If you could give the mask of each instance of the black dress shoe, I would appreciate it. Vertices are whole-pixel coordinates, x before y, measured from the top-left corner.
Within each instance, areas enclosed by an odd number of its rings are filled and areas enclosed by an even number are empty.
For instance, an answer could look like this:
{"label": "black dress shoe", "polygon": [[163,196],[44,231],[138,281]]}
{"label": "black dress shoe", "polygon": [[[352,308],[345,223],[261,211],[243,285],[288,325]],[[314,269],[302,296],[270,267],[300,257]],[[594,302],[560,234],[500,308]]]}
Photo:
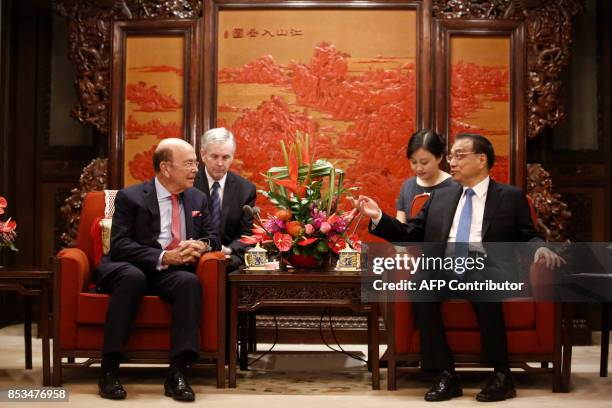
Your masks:
{"label": "black dress shoe", "polygon": [[116,372],[112,371],[106,371],[100,376],[98,385],[99,387],[99,395],[104,398],[111,399],[125,399],[127,395],[118,378]]}
{"label": "black dress shoe", "polygon": [[450,400],[451,398],[458,397],[463,395],[460,379],[458,375],[445,370],[441,373],[436,381],[429,391],[425,395],[424,399],[427,401],[441,401]]}
{"label": "black dress shoe", "polygon": [[516,392],[510,372],[502,373],[504,372],[494,372],[486,385],[478,395],[477,393],[476,400],[482,402],[486,402],[501,401],[506,399],[516,397]]}
{"label": "black dress shoe", "polygon": [[169,374],[166,379],[164,386],[166,396],[169,396],[178,401],[195,401],[195,394],[192,389],[189,385],[185,376],[182,372],[176,370],[176,372]]}

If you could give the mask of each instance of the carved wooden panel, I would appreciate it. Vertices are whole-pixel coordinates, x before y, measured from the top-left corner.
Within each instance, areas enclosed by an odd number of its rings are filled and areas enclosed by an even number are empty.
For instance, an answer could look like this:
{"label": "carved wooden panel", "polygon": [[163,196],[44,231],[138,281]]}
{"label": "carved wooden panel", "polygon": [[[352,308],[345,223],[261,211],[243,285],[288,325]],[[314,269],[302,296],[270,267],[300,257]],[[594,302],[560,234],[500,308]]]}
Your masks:
{"label": "carved wooden panel", "polygon": [[197,18],[202,16],[202,1],[192,0],[168,0],[164,1],[144,0],[108,0],[104,1],[84,0],[56,0],[54,4],[55,10],[68,19],[69,39],[69,57],[76,69],[75,87],[79,101],[70,114],[81,123],[92,125],[103,136],[108,136],[110,121],[110,85],[112,22],[116,20],[151,19],[176,19]]}
{"label": "carved wooden panel", "polygon": [[583,0],[433,0],[433,17],[448,19],[517,19],[525,21],[526,31],[528,75],[527,93],[528,115],[528,137],[533,138],[541,134],[544,129],[556,127],[566,116],[562,100],[562,88],[561,73],[568,63],[570,56],[572,17],[583,10]]}
{"label": "carved wooden panel", "polygon": [[65,232],[61,236],[61,243],[65,246],[71,247],[75,245],[78,229],[82,203],[87,193],[91,191],[97,191],[106,189],[108,185],[108,159],[96,158],[89,165],[84,168],[83,173],[80,178],[80,186],[71,190],[71,195],[65,200],[65,204],[61,207],[60,212],[66,223]]}
{"label": "carved wooden panel", "polygon": [[569,221],[572,215],[568,209],[566,204],[560,200],[560,195],[552,192],[552,180],[549,173],[539,164],[527,164],[527,193],[532,198],[538,217],[538,225],[546,240],[552,242],[565,242],[567,239],[567,230]]}

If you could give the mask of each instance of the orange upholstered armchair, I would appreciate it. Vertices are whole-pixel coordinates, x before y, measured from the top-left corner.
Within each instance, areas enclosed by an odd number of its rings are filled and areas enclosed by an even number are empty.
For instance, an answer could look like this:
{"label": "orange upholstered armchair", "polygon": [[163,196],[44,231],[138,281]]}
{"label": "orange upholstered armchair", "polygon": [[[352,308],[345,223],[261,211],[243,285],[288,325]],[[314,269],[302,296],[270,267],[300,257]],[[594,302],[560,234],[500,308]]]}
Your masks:
{"label": "orange upholstered armchair", "polygon": [[[531,299],[514,300],[505,302],[503,306],[507,332],[509,360],[512,365],[533,371],[542,370],[551,371],[547,364],[552,363],[552,392],[568,391],[566,387],[568,380],[562,378],[562,374],[570,372],[562,364],[561,351],[561,304],[551,302],[536,302]],[[398,362],[418,363],[420,356],[419,334],[414,325],[410,302],[397,302],[389,304],[386,313],[386,323],[388,338],[387,362],[388,366],[388,390],[396,390],[396,374]],[[478,363],[480,359],[480,335],[476,316],[470,304],[463,300],[452,300],[443,303],[441,307],[449,345],[458,363]],[[532,264],[529,275],[531,283],[543,281],[549,283],[553,281],[552,271],[538,264]],[[415,197],[411,209],[410,218],[415,217],[429,198],[428,194],[422,194]],[[531,200],[529,200],[532,218],[537,218]],[[528,366],[529,361],[539,363],[540,367]]]}
{"label": "orange upholstered armchair", "polygon": [[[105,294],[91,293],[87,291],[91,283],[93,266],[95,261],[93,240],[91,236],[92,224],[105,214],[105,192],[89,192],[83,202],[76,247],[62,250],[56,257],[54,283],[54,324],[53,361],[53,385],[58,386],[62,384],[62,368],[86,366],[91,364],[93,358],[100,358],[103,339],[103,330],[109,296]],[[216,367],[217,388],[225,388],[225,259],[221,251],[202,255],[196,272],[202,286],[203,294],[200,335],[201,358],[213,360]],[[170,340],[171,308],[156,296],[144,296],[135,320],[134,329],[126,347],[125,356],[135,362],[145,362],[151,360],[169,360]],[[86,363],[75,363],[74,358],[88,358]]]}

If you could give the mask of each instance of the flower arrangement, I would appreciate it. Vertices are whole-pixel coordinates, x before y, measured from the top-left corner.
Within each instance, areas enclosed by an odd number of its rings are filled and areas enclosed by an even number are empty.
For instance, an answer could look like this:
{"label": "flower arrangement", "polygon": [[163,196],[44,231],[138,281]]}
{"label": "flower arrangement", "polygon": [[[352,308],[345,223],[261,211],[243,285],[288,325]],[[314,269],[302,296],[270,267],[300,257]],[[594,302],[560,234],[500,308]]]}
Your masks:
{"label": "flower arrangement", "polygon": [[[0,247],[8,247],[14,251],[18,251],[14,244],[17,234],[15,230],[17,225],[15,221],[9,218],[5,221],[0,221]],[[4,197],[0,196],[0,215],[4,214],[4,210],[7,206],[7,202]]]}
{"label": "flower arrangement", "polygon": [[290,261],[297,256],[314,258],[320,264],[333,253],[337,254],[348,245],[356,250],[360,250],[360,242],[354,230],[350,234],[349,229],[358,211],[342,212],[338,208],[341,197],[354,188],[343,187],[344,172],[325,160],[315,160],[311,150],[309,134],[302,135],[298,133],[295,143],[289,143],[288,148],[283,140],[280,143],[286,166],[270,168],[265,175],[269,187],[268,191],[259,190],[276,208],[268,218],[255,220],[251,235],[242,237],[241,242],[251,245],[259,244],[270,252]]}

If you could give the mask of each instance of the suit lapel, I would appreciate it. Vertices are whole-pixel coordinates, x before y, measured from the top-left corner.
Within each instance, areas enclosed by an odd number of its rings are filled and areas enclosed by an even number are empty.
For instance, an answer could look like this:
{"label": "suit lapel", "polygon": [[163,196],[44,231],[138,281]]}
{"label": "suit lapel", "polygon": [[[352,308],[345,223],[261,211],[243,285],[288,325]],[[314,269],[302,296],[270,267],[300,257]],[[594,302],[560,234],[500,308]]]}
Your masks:
{"label": "suit lapel", "polygon": [[186,192],[181,193],[184,213],[185,221],[186,235],[186,239],[190,239],[194,236],[193,231],[193,222],[192,209],[190,197],[189,190],[184,191]]}
{"label": "suit lapel", "polygon": [[146,206],[152,215],[152,228],[157,237],[160,232],[160,214],[159,203],[157,197],[154,179],[147,183],[144,187],[144,198]]}
{"label": "suit lapel", "polygon": [[220,231],[224,231],[227,217],[232,200],[234,200],[235,196],[236,183],[235,183],[231,172],[227,173],[223,195],[221,219]]}
{"label": "suit lapel", "polygon": [[201,191],[205,193],[210,202],[210,187],[208,183],[208,180],[204,169],[203,167],[200,173],[201,175],[201,187],[202,185]]}
{"label": "suit lapel", "polygon": [[501,201],[501,197],[500,190],[497,184],[491,179],[490,179],[485,205],[484,213],[483,217],[482,234],[482,240],[486,241],[485,237],[492,220],[497,209]]}
{"label": "suit lapel", "polygon": [[442,223],[442,232],[441,239],[447,240],[448,238],[456,210],[462,194],[463,190],[462,186],[458,185],[456,189],[451,193],[449,193],[448,210],[444,212]]}

